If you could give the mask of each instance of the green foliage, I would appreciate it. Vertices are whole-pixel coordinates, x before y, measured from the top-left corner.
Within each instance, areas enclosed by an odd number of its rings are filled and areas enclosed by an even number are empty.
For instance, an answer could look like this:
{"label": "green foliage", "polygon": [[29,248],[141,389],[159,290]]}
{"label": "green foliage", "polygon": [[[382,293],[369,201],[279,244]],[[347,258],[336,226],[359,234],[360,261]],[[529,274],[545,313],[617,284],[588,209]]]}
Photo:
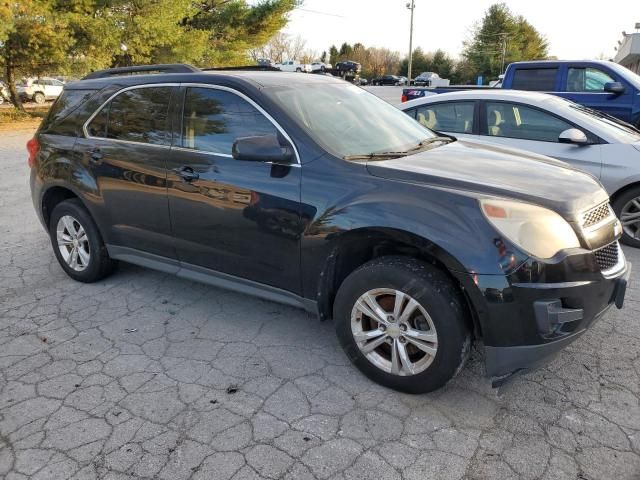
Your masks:
{"label": "green foliage", "polygon": [[18,76],[65,75],[79,76],[89,71],[114,66],[137,64],[183,62],[206,66],[231,66],[249,62],[249,49],[263,45],[286,24],[288,13],[297,5],[299,0],[263,0],[257,3],[244,0],[83,0],[0,0],[0,64],[9,83],[14,104],[21,109],[13,84]]}
{"label": "green foliage", "polygon": [[[440,48],[434,52],[426,53],[419,47],[414,50],[412,61],[412,75],[414,78],[423,72],[436,72],[442,78],[451,78],[455,75],[456,61]],[[408,74],[408,57],[402,60],[399,69],[399,74],[405,76]]]}
{"label": "green foliage", "polygon": [[464,43],[464,49],[462,54],[467,64],[474,69],[476,75],[483,75],[486,81],[502,73],[503,57],[505,66],[514,61],[545,59],[548,54],[548,42],[524,17],[514,15],[504,3],[491,5],[480,23],[474,29],[472,39]]}

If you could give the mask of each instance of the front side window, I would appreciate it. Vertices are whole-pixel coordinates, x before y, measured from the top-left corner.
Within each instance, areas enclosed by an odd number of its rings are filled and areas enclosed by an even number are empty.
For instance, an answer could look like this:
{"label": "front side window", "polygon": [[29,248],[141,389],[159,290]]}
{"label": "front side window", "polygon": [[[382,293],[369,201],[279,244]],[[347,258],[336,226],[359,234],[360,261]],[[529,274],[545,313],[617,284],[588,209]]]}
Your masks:
{"label": "front side window", "polygon": [[558,142],[559,135],[564,131],[573,127],[568,123],[546,112],[519,104],[515,104],[504,102],[486,102],[487,127],[489,136],[513,138],[528,140],[552,142]]}
{"label": "front side window", "polygon": [[277,135],[278,131],[271,121],[244,99],[233,93],[222,90],[207,88],[188,88],[185,97],[182,131],[182,147],[210,152],[230,155],[234,141],[240,137],[268,135]]}
{"label": "front side window", "polygon": [[168,110],[172,87],[145,87],[125,91],[119,94],[100,110],[90,123],[87,130],[90,136],[158,145],[170,145],[170,136],[168,126]]}
{"label": "front side window", "polygon": [[527,69],[516,69],[514,75],[512,83],[512,88],[517,90],[540,91],[554,91],[558,68],[529,68]]}
{"label": "front side window", "polygon": [[474,102],[454,102],[444,104],[424,105],[416,109],[416,119],[424,126],[431,130],[458,133],[472,133],[473,129],[474,109]]}
{"label": "front side window", "polygon": [[594,68],[568,68],[567,85],[567,92],[604,92],[605,84],[616,81],[610,76],[601,70]]}

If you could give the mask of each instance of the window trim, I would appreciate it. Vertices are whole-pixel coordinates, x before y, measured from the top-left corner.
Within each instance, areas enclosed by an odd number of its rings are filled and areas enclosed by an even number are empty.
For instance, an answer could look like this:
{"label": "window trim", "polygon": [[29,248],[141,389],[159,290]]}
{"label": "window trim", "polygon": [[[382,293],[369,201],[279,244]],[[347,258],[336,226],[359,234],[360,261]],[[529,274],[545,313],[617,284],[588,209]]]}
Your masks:
{"label": "window trim", "polygon": [[[231,154],[224,154],[193,149],[184,148],[179,145],[174,145],[175,139],[172,135],[171,145],[161,145],[139,142],[128,140],[123,140],[91,136],[88,132],[88,126],[91,122],[110,101],[120,94],[130,90],[142,88],[165,87],[186,87],[207,88],[226,91],[236,95],[248,102],[269,120],[291,145],[294,151],[296,157],[297,165],[301,165],[301,161],[298,150],[296,145],[288,134],[271,115],[252,99],[241,92],[232,88],[224,86],[202,83],[195,83],[191,82],[181,83],[172,82],[170,83],[160,83],[136,85],[123,88],[114,93],[96,109],[83,125],[82,130],[86,139],[92,139],[104,141],[110,141],[129,144],[148,146],[167,149],[174,149],[182,151],[232,158]],[[179,110],[182,112],[184,107],[184,97],[180,101]],[[182,113],[180,115],[182,123]]]}
{"label": "window trim", "polygon": [[572,121],[546,109],[519,101],[484,99],[480,103],[480,119],[482,123],[478,135],[489,138],[505,138],[525,141],[529,141],[561,144],[557,141],[537,140],[506,136],[492,136],[488,134],[487,111],[487,103],[502,103],[512,105],[525,107],[546,114],[566,123],[572,127],[580,130],[584,132],[589,140],[595,145],[605,143],[602,138],[586,128],[577,124]]}

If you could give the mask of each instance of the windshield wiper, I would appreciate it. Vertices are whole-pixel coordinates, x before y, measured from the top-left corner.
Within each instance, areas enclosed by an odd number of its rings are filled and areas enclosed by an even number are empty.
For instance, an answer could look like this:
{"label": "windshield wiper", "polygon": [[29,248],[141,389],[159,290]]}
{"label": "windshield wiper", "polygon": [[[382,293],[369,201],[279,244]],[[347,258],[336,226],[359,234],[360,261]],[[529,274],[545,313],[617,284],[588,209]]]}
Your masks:
{"label": "windshield wiper", "polygon": [[450,143],[454,141],[451,137],[437,136],[435,137],[429,138],[422,141],[416,146],[407,150],[401,151],[377,152],[366,154],[347,155],[342,158],[346,160],[377,160],[397,158],[414,153],[432,144],[437,142]]}

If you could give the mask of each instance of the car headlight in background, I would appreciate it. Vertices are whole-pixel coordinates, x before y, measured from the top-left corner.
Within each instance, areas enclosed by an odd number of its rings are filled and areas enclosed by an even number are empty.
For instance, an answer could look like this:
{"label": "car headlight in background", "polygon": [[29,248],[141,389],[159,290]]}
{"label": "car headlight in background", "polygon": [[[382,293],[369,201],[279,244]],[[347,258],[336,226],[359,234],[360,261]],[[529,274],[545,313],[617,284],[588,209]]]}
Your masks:
{"label": "car headlight in background", "polygon": [[553,257],[557,252],[563,249],[580,247],[579,240],[570,224],[558,214],[548,209],[530,204],[513,201],[487,199],[480,201],[482,212],[489,221],[496,229],[513,243],[536,258],[547,259]]}

